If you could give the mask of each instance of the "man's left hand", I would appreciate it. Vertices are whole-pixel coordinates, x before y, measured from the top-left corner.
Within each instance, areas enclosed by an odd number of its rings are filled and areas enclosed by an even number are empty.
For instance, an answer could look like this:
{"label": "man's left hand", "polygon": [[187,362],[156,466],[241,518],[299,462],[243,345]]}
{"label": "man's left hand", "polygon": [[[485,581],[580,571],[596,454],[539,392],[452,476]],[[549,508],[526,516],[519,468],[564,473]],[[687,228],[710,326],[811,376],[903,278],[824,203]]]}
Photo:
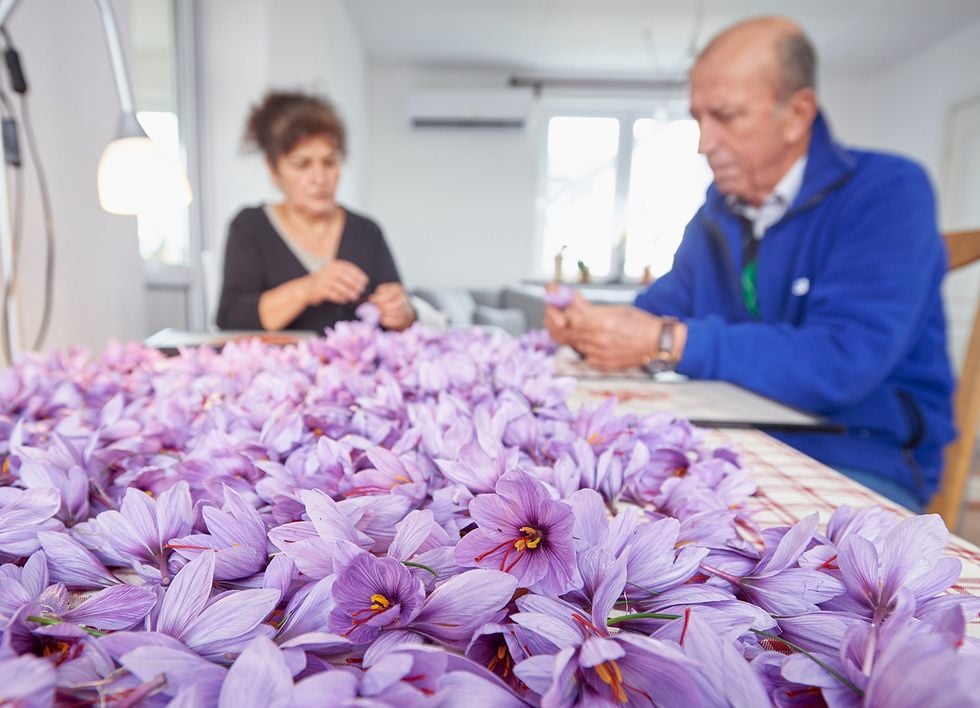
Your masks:
{"label": "man's left hand", "polygon": [[633,306],[608,306],[574,310],[568,313],[571,327],[575,333],[575,347],[585,358],[587,364],[604,371],[617,371],[645,365],[658,351],[663,319]]}

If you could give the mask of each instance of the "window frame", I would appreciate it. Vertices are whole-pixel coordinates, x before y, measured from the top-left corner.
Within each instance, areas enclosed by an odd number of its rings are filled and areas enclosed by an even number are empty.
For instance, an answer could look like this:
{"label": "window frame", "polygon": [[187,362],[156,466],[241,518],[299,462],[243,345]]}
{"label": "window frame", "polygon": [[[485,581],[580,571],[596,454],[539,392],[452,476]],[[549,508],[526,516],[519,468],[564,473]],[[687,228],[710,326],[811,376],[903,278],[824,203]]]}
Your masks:
{"label": "window frame", "polygon": [[[631,166],[634,144],[634,124],[638,119],[672,120],[691,119],[689,100],[686,96],[667,96],[659,97],[613,97],[579,96],[543,97],[539,105],[537,126],[538,168],[535,203],[534,254],[535,260],[532,271],[536,279],[553,280],[554,272],[550,265],[555,254],[545,254],[546,197],[548,186],[548,132],[551,119],[557,117],[612,118],[619,120],[619,142],[616,160],[616,182],[614,208],[614,221],[626,227],[629,192],[631,180]],[[610,256],[611,269],[609,274],[600,278],[599,282],[611,284],[638,284],[641,279],[625,276],[625,242],[616,239]],[[566,273],[564,280],[570,280]]]}

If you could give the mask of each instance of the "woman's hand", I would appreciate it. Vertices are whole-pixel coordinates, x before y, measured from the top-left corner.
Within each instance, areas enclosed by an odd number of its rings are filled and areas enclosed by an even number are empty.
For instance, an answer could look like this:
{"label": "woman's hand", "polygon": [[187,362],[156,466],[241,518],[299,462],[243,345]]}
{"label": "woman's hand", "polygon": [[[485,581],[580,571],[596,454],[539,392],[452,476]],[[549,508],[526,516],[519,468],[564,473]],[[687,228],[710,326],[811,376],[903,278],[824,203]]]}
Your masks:
{"label": "woman's hand", "polygon": [[355,302],[360,299],[369,281],[368,276],[357,266],[349,261],[341,260],[335,260],[328,263],[317,271],[311,274],[308,281],[307,304],[312,307],[323,302],[344,303]]}
{"label": "woman's hand", "polygon": [[410,304],[406,293],[401,284],[396,282],[381,283],[368,298],[368,301],[376,305],[380,312],[380,324],[385,328],[398,331],[406,329],[415,321],[415,313]]}

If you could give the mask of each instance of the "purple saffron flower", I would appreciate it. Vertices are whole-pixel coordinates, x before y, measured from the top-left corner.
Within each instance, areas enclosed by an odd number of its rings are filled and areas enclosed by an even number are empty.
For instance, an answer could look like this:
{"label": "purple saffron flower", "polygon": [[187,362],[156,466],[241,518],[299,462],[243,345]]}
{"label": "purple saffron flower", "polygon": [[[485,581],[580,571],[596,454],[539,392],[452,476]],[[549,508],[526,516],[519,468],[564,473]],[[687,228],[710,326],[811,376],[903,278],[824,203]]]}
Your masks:
{"label": "purple saffron flower", "polygon": [[769,702],[760,679],[733,642],[717,635],[698,613],[688,609],[680,622],[684,622],[679,641],[687,656],[699,662],[701,669],[697,674],[701,688],[709,698],[705,705],[764,706]]}
{"label": "purple saffron flower", "polygon": [[54,666],[47,660],[28,655],[14,658],[0,659],[0,704],[17,708],[46,708],[54,703],[56,676]]}
{"label": "purple saffron flower", "polygon": [[546,304],[562,310],[572,305],[575,298],[575,292],[573,288],[564,284],[558,284],[547,289],[544,298]]}
{"label": "purple saffron flower", "polygon": [[338,541],[335,553],[336,580],[333,587],[333,595],[336,605],[329,618],[329,628],[357,645],[373,642],[384,628],[402,628],[409,624],[421,610],[425,595],[422,583],[400,562],[392,558],[380,558]]}
{"label": "purple saffron flower", "polygon": [[328,625],[330,615],[335,606],[332,592],[334,577],[330,576],[308,585],[291,598],[285,610],[284,619],[274,639],[277,644],[285,649],[298,648],[321,655],[332,655],[346,653],[352,650],[352,643],[342,636],[324,631]]}
{"label": "purple saffron flower", "polygon": [[161,691],[164,695],[194,701],[186,705],[214,705],[217,701],[228,671],[188,650],[157,645],[145,645],[136,648],[122,655],[118,661],[125,669],[143,681],[148,682],[162,675],[164,679]]}
{"label": "purple saffron flower", "polygon": [[186,535],[192,528],[194,520],[188,483],[181,480],[154,500],[144,492],[131,488],[127,489],[119,510],[109,510],[98,515],[94,520],[78,526],[78,534],[93,532],[97,535],[98,551],[116,565],[130,565],[145,578],[169,581],[167,562],[170,552],[166,545],[169,540]]}
{"label": "purple saffron flower", "polygon": [[380,323],[380,312],[378,308],[374,303],[368,302],[364,302],[357,307],[355,313],[358,319],[366,324],[376,326]]}
{"label": "purple saffron flower", "polygon": [[30,556],[22,568],[9,563],[0,567],[0,630],[6,629],[9,620],[23,607],[40,598],[49,586],[49,576],[47,560],[44,552],[39,552]]}
{"label": "purple saffron flower", "polygon": [[[89,489],[90,479],[84,468],[78,464],[67,453],[68,463],[64,462],[62,457],[23,447],[18,449],[18,454],[23,457],[19,471],[19,476],[24,486],[28,489],[50,487],[57,489],[61,497],[61,505],[57,517],[67,525],[86,520],[89,516]],[[52,445],[71,449],[60,436],[54,435]],[[35,453],[28,457],[29,453]]]}
{"label": "purple saffron flower", "polygon": [[215,562],[215,551],[208,550],[201,553],[179,571],[166,591],[156,622],[156,631],[177,639],[202,656],[218,661],[224,660],[228,654],[237,654],[248,641],[260,633],[272,634],[274,630],[271,626],[261,624],[277,605],[280,598],[279,590],[272,589],[258,589],[233,591],[211,599]]}
{"label": "purple saffron flower", "polygon": [[916,603],[937,595],[954,583],[960,575],[962,564],[960,560],[941,555],[948,540],[948,531],[939,515],[926,515],[907,518],[891,528],[877,545],[858,534],[849,534],[841,541],[837,559],[841,577],[847,594],[826,605],[826,609],[844,610],[882,619],[891,611],[891,605],[902,590],[909,592]]}
{"label": "purple saffron flower", "polygon": [[350,507],[342,508],[332,499],[322,492],[313,490],[301,490],[299,494],[310,521],[293,522],[271,529],[268,534],[270,541],[295,563],[300,572],[314,579],[326,577],[334,572],[333,559],[336,541],[343,540],[365,548],[372,546],[375,540],[358,530],[354,525],[362,517],[358,510]]}
{"label": "purple saffron flower", "polygon": [[0,560],[12,560],[28,556],[41,548],[36,536],[39,531],[56,531],[62,528],[62,523],[54,517],[60,509],[61,501],[58,491],[50,486],[23,491],[11,488],[0,488]]}
{"label": "purple saffron flower", "polygon": [[408,627],[448,646],[463,649],[470,641],[474,633],[485,624],[499,622],[506,614],[504,610],[512,598],[517,588],[517,581],[513,576],[493,570],[471,570],[462,573],[439,585],[425,600],[421,610]]}
{"label": "purple saffron flower", "polygon": [[[542,696],[542,705],[564,706],[583,705],[618,705],[634,702],[638,705],[710,705],[698,675],[700,666],[671,644],[630,632],[621,632],[614,638],[607,638],[592,630],[585,637],[570,619],[561,615],[547,615],[529,616],[522,613],[514,616],[528,631],[542,634],[555,645],[563,647],[554,654],[542,653],[524,660],[515,667],[518,677],[532,690]],[[588,624],[584,617],[578,615],[580,624]]]}
{"label": "purple saffron flower", "polygon": [[171,540],[166,544],[167,548],[176,550],[184,557],[191,559],[208,549],[215,551],[215,579],[228,580],[248,577],[264,569],[268,560],[266,528],[260,516],[252,506],[244,501],[238,493],[226,486],[224,490],[225,504],[222,510],[212,506],[204,506],[201,512],[210,534],[194,534]]}
{"label": "purple saffron flower", "polygon": [[575,521],[572,507],[552,499],[544,485],[522,470],[515,470],[505,475],[497,482],[495,494],[480,494],[470,502],[470,516],[480,526],[463,537],[457,545],[454,556],[460,565],[498,569],[514,575],[521,585],[548,595],[558,596],[581,584],[577,569],[572,532]]}
{"label": "purple saffron flower", "polygon": [[879,627],[858,622],[847,631],[840,647],[838,661],[824,662],[834,671],[833,675],[806,655],[794,654],[786,658],[782,667],[782,676],[793,682],[822,688],[826,701],[835,706],[895,706],[902,708],[924,705],[953,706],[977,706],[976,677],[980,671],[980,655],[975,651],[958,651],[964,642],[965,620],[959,609],[953,609],[936,623],[918,622],[910,617],[911,606],[900,604],[892,620]]}
{"label": "purple saffron flower", "polygon": [[234,663],[229,670],[222,686],[218,704],[219,708],[237,708],[241,706],[252,705],[273,708],[289,708],[292,702],[293,680],[285,658],[279,648],[266,637],[258,637],[251,641]]}
{"label": "purple saffron flower", "polygon": [[759,563],[748,574],[738,577],[703,563],[701,567],[705,572],[728,581],[734,585],[740,595],[773,614],[789,616],[817,611],[819,605],[843,593],[845,588],[840,581],[828,574],[820,571],[795,567],[798,560],[812,539],[819,517],[815,513],[800,521],[785,533],[774,548],[770,548]]}
{"label": "purple saffron flower", "polygon": [[92,589],[110,586],[121,583],[94,554],[67,533],[42,531],[38,533],[38,539],[47,558],[51,579],[73,589]]}

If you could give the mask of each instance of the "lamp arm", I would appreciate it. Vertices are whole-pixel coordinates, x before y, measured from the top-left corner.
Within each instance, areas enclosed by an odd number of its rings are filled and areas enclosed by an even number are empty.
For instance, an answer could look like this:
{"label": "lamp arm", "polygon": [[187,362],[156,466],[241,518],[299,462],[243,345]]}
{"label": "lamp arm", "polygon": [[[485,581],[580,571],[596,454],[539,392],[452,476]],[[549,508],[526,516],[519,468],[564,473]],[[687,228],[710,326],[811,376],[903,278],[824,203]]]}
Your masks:
{"label": "lamp arm", "polygon": [[100,12],[112,67],[120,105],[123,115],[134,114],[135,110],[131,86],[124,59],[118,30],[114,13],[109,0],[95,0]]}
{"label": "lamp arm", "polygon": [[17,4],[19,0],[0,0],[0,26],[3,26],[7,18]]}

